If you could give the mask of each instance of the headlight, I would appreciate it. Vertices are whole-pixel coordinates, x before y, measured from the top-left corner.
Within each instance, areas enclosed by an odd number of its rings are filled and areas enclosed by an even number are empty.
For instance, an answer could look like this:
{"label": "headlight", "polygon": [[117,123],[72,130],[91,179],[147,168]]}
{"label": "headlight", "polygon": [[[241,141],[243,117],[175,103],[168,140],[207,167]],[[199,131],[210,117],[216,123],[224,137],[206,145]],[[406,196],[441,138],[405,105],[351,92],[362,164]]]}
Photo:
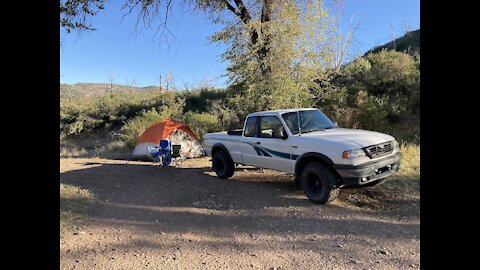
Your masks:
{"label": "headlight", "polygon": [[399,144],[395,139],[393,142],[394,149],[399,149]]}
{"label": "headlight", "polygon": [[342,158],[345,159],[354,159],[359,157],[366,156],[366,154],[364,150],[362,149],[358,149],[354,150],[344,151],[342,154]]}

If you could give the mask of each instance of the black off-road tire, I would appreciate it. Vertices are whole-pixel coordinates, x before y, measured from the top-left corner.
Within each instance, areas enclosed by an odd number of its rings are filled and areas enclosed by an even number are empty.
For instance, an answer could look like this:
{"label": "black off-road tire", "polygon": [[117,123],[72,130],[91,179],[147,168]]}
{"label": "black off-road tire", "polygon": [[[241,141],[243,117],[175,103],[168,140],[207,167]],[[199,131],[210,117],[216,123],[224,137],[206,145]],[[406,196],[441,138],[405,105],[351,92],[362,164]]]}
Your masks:
{"label": "black off-road tire", "polygon": [[300,188],[302,187],[301,184],[301,178],[297,176],[295,176],[294,179],[294,185],[296,188]]}
{"label": "black off-road tire", "polygon": [[212,161],[212,166],[213,170],[219,178],[226,179],[230,177],[234,174],[234,164],[227,155],[224,151],[219,151],[214,154]]}
{"label": "black off-road tire", "polygon": [[301,184],[304,191],[307,197],[313,202],[318,204],[322,204],[333,201],[337,197],[339,193],[339,189],[338,178],[332,169],[327,165],[323,163],[319,162],[312,162],[304,166],[306,167],[302,170],[301,179]]}

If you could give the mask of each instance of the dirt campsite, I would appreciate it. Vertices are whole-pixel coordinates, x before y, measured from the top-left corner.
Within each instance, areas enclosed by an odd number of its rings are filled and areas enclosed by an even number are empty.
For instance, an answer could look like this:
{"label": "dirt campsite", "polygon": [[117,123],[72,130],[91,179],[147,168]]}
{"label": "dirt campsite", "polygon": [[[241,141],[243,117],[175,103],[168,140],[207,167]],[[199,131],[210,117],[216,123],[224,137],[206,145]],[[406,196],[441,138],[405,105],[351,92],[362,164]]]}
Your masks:
{"label": "dirt campsite", "polygon": [[60,257],[61,269],[309,269],[313,268],[334,269],[418,269],[420,265],[420,233],[419,186],[418,149],[404,148],[404,164],[398,175],[378,186],[358,189],[341,189],[339,197],[330,204],[316,205],[308,200],[302,190],[294,185],[293,177],[285,173],[246,166],[238,166],[234,176],[227,180],[217,178],[211,168],[210,157],[203,157],[184,160],[175,166],[162,167],[150,162],[128,161],[128,153],[99,154],[88,148],[82,151],[62,151],[60,161],[61,226],[60,245]]}
{"label": "dirt campsite", "polygon": [[[420,269],[420,62],[419,0],[343,7],[345,1],[199,1],[98,1],[62,0],[60,4],[60,170],[59,175],[60,207],[60,269],[283,269]],[[347,187],[354,184],[364,185],[360,188]],[[365,186],[384,179],[379,185]]]}

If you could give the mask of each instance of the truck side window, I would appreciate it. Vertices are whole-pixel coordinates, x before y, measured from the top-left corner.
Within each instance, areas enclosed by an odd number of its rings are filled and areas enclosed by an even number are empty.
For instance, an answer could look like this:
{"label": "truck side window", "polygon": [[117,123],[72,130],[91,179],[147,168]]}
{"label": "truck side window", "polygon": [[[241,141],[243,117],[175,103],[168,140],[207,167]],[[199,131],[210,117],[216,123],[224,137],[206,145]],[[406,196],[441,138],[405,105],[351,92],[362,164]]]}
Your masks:
{"label": "truck side window", "polygon": [[289,113],[284,113],[282,116],[286,124],[290,130],[292,134],[296,134],[299,133],[299,129],[297,112],[293,112]]}
{"label": "truck side window", "polygon": [[255,137],[256,133],[256,127],[257,117],[253,116],[255,117],[249,117],[246,122],[244,132],[244,136],[247,137]]}
{"label": "truck side window", "polygon": [[284,133],[284,129],[282,124],[279,119],[275,116],[267,116],[263,117],[260,117],[260,135],[258,135],[262,138],[281,138],[283,133]]}

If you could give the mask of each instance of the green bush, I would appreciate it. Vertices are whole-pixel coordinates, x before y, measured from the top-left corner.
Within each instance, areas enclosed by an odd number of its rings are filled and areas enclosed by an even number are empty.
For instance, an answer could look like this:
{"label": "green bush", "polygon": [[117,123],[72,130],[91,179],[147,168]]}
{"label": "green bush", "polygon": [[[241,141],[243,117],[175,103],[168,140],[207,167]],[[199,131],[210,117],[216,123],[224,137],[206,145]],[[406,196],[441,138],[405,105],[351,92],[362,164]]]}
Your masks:
{"label": "green bush", "polygon": [[139,116],[127,121],[125,125],[122,128],[122,137],[125,142],[126,146],[130,148],[134,148],[137,140],[140,136],[148,127],[157,122],[166,118],[163,115],[155,110],[157,109],[153,108],[151,110],[142,112]]}
{"label": "green bush", "polygon": [[239,118],[237,112],[236,113],[233,109],[226,107],[225,103],[218,100],[214,100],[216,101],[213,101],[208,109],[208,112],[213,115],[217,117],[218,117],[218,122],[222,130],[226,130],[233,129],[237,127],[244,122]]}
{"label": "green bush", "polygon": [[420,111],[420,95],[419,91],[417,92],[415,92],[413,96],[409,99],[407,104],[408,104],[409,111],[414,114],[419,113]]}
{"label": "green bush", "polygon": [[[358,58],[345,66],[343,70],[342,75],[335,79],[336,84],[347,88],[351,98],[361,90],[366,90],[368,94],[382,98],[387,97],[389,103],[391,103],[399,113],[404,112],[410,112],[414,113],[419,111],[420,81],[420,55],[417,54],[413,56],[406,53],[384,50],[376,53],[370,53],[365,56]],[[389,116],[395,116],[397,113],[390,113]]]}
{"label": "green bush", "polygon": [[350,77],[352,79],[358,80],[362,80],[367,73],[371,70],[372,66],[371,62],[364,57],[359,57],[350,63],[346,65],[343,71],[344,72],[344,76]]}
{"label": "green bush", "polygon": [[351,62],[342,68],[340,72],[309,70],[316,76],[297,79],[295,74],[283,72],[284,65],[279,64],[275,66],[278,72],[272,77],[271,84],[249,84],[244,80],[238,80],[226,90],[203,87],[190,91],[144,92],[139,90],[131,93],[124,93],[93,95],[81,98],[63,97],[60,101],[60,122],[61,138],[109,130],[121,130],[128,146],[132,147],[140,134],[150,125],[158,120],[170,118],[182,120],[190,125],[200,136],[205,133],[241,127],[247,114],[257,111],[262,108],[275,109],[302,107],[316,107],[344,127],[368,129],[376,130],[398,136],[406,141],[418,141],[420,130],[418,121],[420,112],[420,54],[410,55],[399,52],[382,50],[376,53],[370,53]]}
{"label": "green bush", "polygon": [[373,96],[368,95],[366,92],[360,91],[357,96],[357,108],[356,117],[355,117],[359,127],[365,129],[380,130],[385,124],[388,113],[388,104],[385,99]]}
{"label": "green bush", "polygon": [[205,88],[201,89],[190,91],[179,92],[185,100],[185,111],[203,112],[207,111],[207,109],[211,104],[213,102],[220,102],[225,100],[227,95],[226,91],[222,89],[212,89]]}
{"label": "green bush", "polygon": [[385,94],[393,96],[397,95],[410,96],[412,95],[412,90],[417,82],[419,81],[420,71],[417,66],[413,57],[405,53],[382,50],[381,52],[368,54],[366,57],[370,62],[372,67],[365,77],[365,82],[370,93],[379,96],[385,95]]}
{"label": "green bush", "polygon": [[190,111],[190,112],[185,113],[183,117],[183,121],[189,125],[197,134],[200,138],[206,133],[213,132],[217,132],[221,130],[218,117],[214,115],[207,113],[195,113]]}
{"label": "green bush", "polygon": [[163,93],[112,94],[99,96],[83,99],[67,99],[61,100],[60,107],[60,119],[61,135],[66,136],[77,135],[94,132],[100,129],[110,130],[122,127],[127,121],[136,117],[153,108],[160,112],[164,118],[174,117],[180,118],[183,112],[183,108],[185,105],[185,99],[179,94],[175,92],[167,92]]}
{"label": "green bush", "polygon": [[384,99],[369,95],[364,91],[359,91],[355,98],[355,107],[345,107],[337,109],[334,114],[336,119],[342,127],[357,128],[375,130],[381,130],[386,124],[386,117],[388,113],[389,106],[388,102]]}

